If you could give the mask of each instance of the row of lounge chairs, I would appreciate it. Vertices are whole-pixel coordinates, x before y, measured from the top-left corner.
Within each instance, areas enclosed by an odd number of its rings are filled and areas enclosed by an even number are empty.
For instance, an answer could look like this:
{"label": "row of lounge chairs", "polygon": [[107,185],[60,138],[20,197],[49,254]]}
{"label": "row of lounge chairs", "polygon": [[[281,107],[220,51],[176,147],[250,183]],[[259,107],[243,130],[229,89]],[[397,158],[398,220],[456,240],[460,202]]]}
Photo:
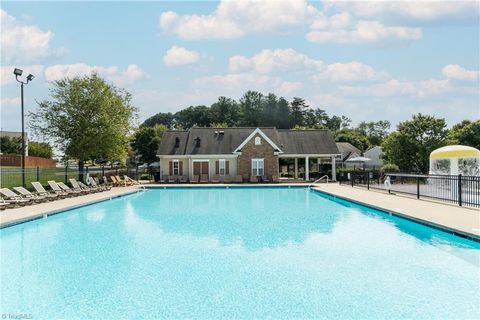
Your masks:
{"label": "row of lounge chairs", "polygon": [[[88,184],[90,185],[87,185],[82,182],[75,179],[69,179],[71,187],[62,182],[57,182],[52,180],[47,182],[50,189],[48,192],[40,182],[31,182],[32,186],[35,191],[31,192],[23,187],[13,187],[14,192],[8,188],[1,188],[0,191],[1,198],[0,203],[0,209],[2,210],[8,207],[22,206],[65,198],[110,190],[113,187],[105,182],[101,183],[97,178],[89,177]],[[105,176],[103,181],[106,181]]]}
{"label": "row of lounge chairs", "polygon": [[[165,177],[158,182],[163,183],[217,183],[244,183],[243,175],[230,176],[232,175],[218,176],[220,175],[213,175],[210,180],[207,173],[200,175],[193,175],[191,180],[186,176],[169,176]],[[260,177],[256,176],[250,176],[248,183],[263,183],[278,182],[278,176],[274,176],[268,177],[264,175]]]}
{"label": "row of lounge chairs", "polygon": [[[111,182],[112,182],[114,186],[126,186],[139,185],[140,183],[126,175],[124,175],[124,179],[121,179],[119,175],[113,176],[114,175],[110,176]],[[104,181],[107,181],[106,178],[107,177],[104,177]]]}

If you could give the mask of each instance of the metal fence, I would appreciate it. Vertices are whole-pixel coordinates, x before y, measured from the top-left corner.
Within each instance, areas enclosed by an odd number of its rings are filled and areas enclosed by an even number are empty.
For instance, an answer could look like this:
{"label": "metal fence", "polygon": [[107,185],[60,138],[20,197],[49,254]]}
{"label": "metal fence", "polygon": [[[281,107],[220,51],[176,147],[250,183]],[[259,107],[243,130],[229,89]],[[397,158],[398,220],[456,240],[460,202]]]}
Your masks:
{"label": "metal fence", "polygon": [[[84,182],[87,176],[100,177],[106,176],[108,178],[113,175],[127,175],[136,180],[140,179],[144,175],[149,173],[147,171],[134,167],[125,168],[117,167],[94,167],[96,168],[86,167],[81,171],[76,168],[63,167],[51,168],[44,168],[36,167],[32,168],[25,168],[25,184],[27,188],[31,189],[31,182],[37,181],[46,186],[48,180],[52,180],[60,182],[68,183],[70,178],[80,179],[82,176]],[[17,167],[0,167],[0,187],[10,188],[18,186],[22,186],[22,169]]]}
{"label": "metal fence", "polygon": [[480,176],[446,175],[430,175],[416,174],[390,173],[380,174],[379,172],[365,171],[355,171],[344,175],[340,180],[340,184],[348,184],[352,186],[360,186],[369,189],[379,189],[387,191],[390,193],[402,193],[416,196],[418,199],[423,198],[428,198],[457,204],[460,206],[467,206],[480,207]]}

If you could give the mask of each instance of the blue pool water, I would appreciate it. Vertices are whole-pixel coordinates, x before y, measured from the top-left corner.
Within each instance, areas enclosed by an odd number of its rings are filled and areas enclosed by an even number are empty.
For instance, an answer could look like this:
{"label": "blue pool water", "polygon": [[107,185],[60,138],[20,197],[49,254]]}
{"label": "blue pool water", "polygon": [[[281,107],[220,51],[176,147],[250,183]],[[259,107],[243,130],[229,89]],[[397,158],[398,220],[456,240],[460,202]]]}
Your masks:
{"label": "blue pool water", "polygon": [[35,319],[76,318],[100,319],[141,318],[379,318],[436,318],[479,318],[480,244],[344,201],[333,201],[326,196],[303,188],[268,188],[196,189],[156,189],[76,209],[64,213],[0,230],[1,243],[0,314],[28,314]]}

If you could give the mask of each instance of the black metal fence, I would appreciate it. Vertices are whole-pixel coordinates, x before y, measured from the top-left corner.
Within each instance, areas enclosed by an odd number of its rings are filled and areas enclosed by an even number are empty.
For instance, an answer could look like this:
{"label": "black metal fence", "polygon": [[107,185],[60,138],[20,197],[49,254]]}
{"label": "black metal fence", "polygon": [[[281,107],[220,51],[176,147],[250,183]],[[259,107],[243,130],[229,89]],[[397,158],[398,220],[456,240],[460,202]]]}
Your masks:
{"label": "black metal fence", "polygon": [[[106,176],[108,178],[113,175],[127,175],[138,181],[143,175],[148,174],[147,170],[135,167],[124,168],[118,167],[86,167],[81,171],[76,168],[63,167],[49,168],[44,168],[34,167],[34,168],[25,168],[25,177],[26,187],[30,189],[31,187],[31,182],[37,181],[45,185],[50,180],[67,183],[70,178],[79,179],[82,175],[84,182],[87,176],[100,177]],[[22,169],[17,167],[0,167],[0,187],[10,188],[22,185]]]}
{"label": "black metal fence", "polygon": [[340,178],[340,184],[348,184],[352,186],[360,186],[369,189],[379,189],[387,191],[390,193],[400,193],[413,195],[419,198],[428,198],[457,204],[460,206],[467,206],[480,207],[480,176],[446,175],[428,175],[418,174],[388,173],[382,174],[378,172],[366,171],[350,172]]}

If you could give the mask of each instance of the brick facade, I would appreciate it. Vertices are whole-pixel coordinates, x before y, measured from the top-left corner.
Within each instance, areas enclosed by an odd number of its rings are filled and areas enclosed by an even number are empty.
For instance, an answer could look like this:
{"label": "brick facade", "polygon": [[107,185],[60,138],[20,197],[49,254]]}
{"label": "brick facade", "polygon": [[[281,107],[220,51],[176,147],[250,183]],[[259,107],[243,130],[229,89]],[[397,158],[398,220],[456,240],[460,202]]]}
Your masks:
{"label": "brick facade", "polygon": [[[273,175],[278,175],[278,155],[274,155],[274,150],[272,146],[258,134],[257,134],[243,147],[237,161],[237,174],[242,175],[243,179],[248,181],[252,172],[252,168],[251,159],[264,159],[264,171],[266,176],[270,177]],[[255,145],[255,141],[256,137],[260,137],[261,141],[261,145]]]}

